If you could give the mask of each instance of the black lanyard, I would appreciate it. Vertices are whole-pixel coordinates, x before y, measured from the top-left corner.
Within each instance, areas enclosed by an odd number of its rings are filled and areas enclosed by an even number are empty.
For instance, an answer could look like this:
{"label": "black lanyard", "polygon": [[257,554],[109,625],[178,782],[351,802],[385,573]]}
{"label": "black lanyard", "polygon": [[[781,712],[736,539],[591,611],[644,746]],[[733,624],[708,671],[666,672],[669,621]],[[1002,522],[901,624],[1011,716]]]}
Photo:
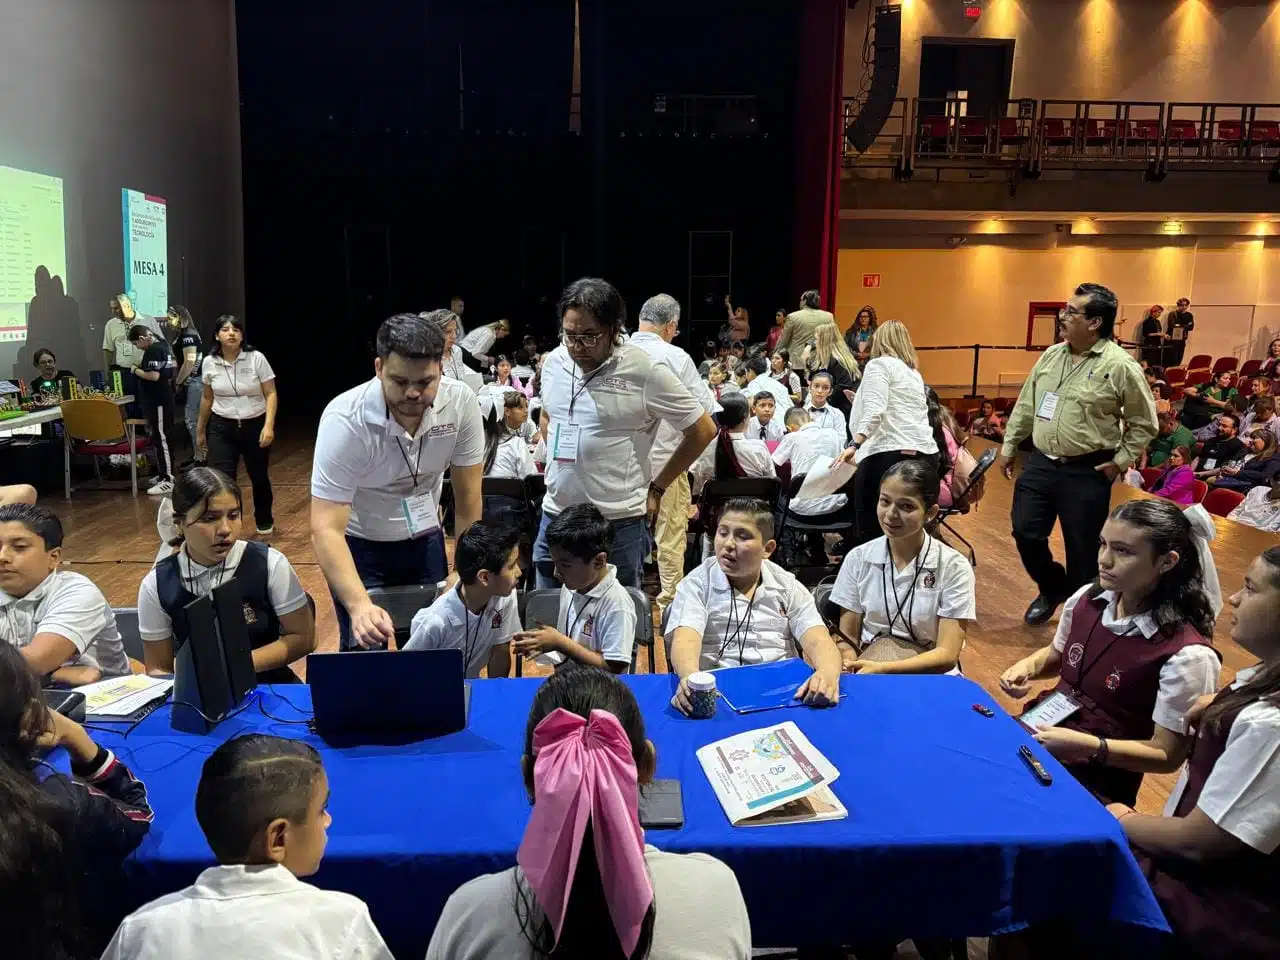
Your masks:
{"label": "black lanyard", "polygon": [[[202,595],[195,589],[204,573],[192,574],[192,560],[189,553],[184,550],[180,556],[185,556],[187,560],[187,574],[183,577],[181,569],[181,558],[179,562],[179,573],[189,593],[196,597]],[[228,551],[228,557],[224,557],[217,567],[209,567],[204,569],[211,574],[209,593],[217,586],[221,584],[221,577],[225,574],[226,563],[231,551]]]}
{"label": "black lanyard", "polygon": [[572,598],[566,616],[567,635],[573,640],[574,628],[581,620],[583,616],[589,608],[598,598],[588,596],[583,604],[575,614],[573,610]]}
{"label": "black lanyard", "polygon": [[1082,358],[1080,362],[1073,364],[1068,371],[1067,367],[1072,355],[1069,346],[1064,354],[1064,358],[1058,386],[1054,392],[1060,392],[1064,383],[1071,379],[1080,370],[1092,362],[1096,357],[1092,354],[1088,354]]}
{"label": "black lanyard", "polygon": [[[420,434],[418,439],[419,449],[415,463],[411,464],[404,446],[396,437],[395,441],[398,449],[400,451],[412,478],[413,486],[411,492],[416,494],[419,478],[419,470],[422,453],[425,446],[425,440]],[[419,429],[421,432],[421,424]]]}
{"label": "black lanyard", "polygon": [[472,658],[479,641],[479,635],[481,631],[487,610],[487,605],[477,615],[477,625],[474,635],[470,632],[469,621],[471,613],[459,588],[458,597],[464,611],[464,672],[469,671]]}
{"label": "black lanyard", "polygon": [[[756,583],[747,602],[745,612],[741,619],[737,617],[737,592],[730,583],[730,612],[727,619],[722,643],[716,660],[722,660],[729,646],[736,641],[738,646],[738,663],[742,665],[745,648],[745,643],[750,634],[750,627],[755,601],[762,587],[762,576]],[[730,627],[734,627],[733,632],[730,636]],[[733,621],[737,619],[736,626]]]}
{"label": "black lanyard", "polygon": [[578,367],[575,362],[571,371],[571,379],[570,400],[568,408],[569,424],[573,424],[574,407],[578,398],[586,389],[591,380],[602,371],[607,360],[589,374],[584,375],[582,386],[575,389]]}
{"label": "black lanyard", "polygon": [[[920,646],[925,645],[916,637],[912,624],[916,589],[920,573],[927,558],[930,537],[926,536],[922,549],[917,555],[911,584],[900,601],[896,587],[896,568],[889,544],[886,537],[886,563],[882,570],[882,594],[887,608],[889,591],[891,587],[896,609],[889,618],[888,633],[892,637],[894,624],[901,621],[912,641]],[[904,604],[909,604],[907,616],[903,618],[902,609]],[[893,567],[893,576],[888,572]]]}

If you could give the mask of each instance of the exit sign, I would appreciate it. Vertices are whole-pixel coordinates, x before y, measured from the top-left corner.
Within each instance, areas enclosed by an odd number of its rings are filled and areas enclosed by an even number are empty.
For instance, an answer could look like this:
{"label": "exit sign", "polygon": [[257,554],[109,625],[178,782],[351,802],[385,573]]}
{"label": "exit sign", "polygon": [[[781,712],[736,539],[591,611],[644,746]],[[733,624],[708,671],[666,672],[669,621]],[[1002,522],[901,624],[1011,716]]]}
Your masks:
{"label": "exit sign", "polygon": [[977,21],[981,16],[981,7],[975,3],[967,3],[964,7],[963,14],[966,19]]}
{"label": "exit sign", "polygon": [[862,280],[864,288],[879,288],[881,284],[881,275],[877,273],[873,274],[864,274]]}

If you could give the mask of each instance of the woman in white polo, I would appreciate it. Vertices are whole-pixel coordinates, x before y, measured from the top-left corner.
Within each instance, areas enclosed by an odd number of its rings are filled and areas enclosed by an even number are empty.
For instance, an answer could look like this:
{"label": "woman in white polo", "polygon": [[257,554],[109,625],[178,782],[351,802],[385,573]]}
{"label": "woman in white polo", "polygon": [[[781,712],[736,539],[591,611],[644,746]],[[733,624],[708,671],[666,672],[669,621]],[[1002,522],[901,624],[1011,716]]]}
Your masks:
{"label": "woman in white polo", "polygon": [[[639,587],[643,559],[649,549],[649,518],[656,518],[661,497],[669,485],[686,472],[715,435],[716,428],[702,406],[666,365],[654,362],[642,349],[621,340],[627,309],[617,289],[602,279],[584,278],[571,283],[558,303],[562,345],[545,357],[540,379],[543,404],[540,417],[547,448],[546,491],[541,525],[532,551],[539,588],[554,587],[545,531],[551,520],[571,505],[591,502],[614,526],[614,538],[609,557],[623,586]],[[653,474],[649,455],[660,422],[666,421],[684,436],[658,475]]]}
{"label": "woman in white polo", "polygon": [[334,595],[343,649],[384,646],[395,636],[391,617],[369,599],[368,588],[441,582],[448,572],[436,492],[445,469],[450,469],[458,536],[480,517],[484,435],[475,395],[463,384],[440,375],[445,339],[440,325],[416,315],[400,314],[385,320],[377,334],[374,378],[337,396],[321,417],[313,460],[311,518],[312,538],[318,561]]}
{"label": "woman in white polo", "polygon": [[246,343],[244,322],[232,315],[223,315],[217,322],[214,347],[201,366],[203,393],[197,427],[196,445],[198,451],[206,452],[208,466],[235,480],[239,462],[242,458],[252,486],[255,525],[259,536],[273,533],[273,494],[268,471],[270,448],[273,442],[277,402],[275,375],[265,356]]}

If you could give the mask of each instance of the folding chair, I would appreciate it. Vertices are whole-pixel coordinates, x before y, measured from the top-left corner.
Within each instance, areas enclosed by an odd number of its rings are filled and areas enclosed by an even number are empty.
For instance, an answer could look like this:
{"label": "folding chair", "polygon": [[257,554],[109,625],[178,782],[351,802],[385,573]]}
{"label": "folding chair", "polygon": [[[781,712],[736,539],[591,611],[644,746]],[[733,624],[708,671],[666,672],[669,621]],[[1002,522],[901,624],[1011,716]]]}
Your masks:
{"label": "folding chair", "polygon": [[71,500],[71,459],[73,453],[91,456],[99,488],[111,488],[102,481],[99,458],[115,455],[128,455],[130,463],[132,496],[138,497],[137,468],[137,454],[152,449],[151,438],[136,436],[136,427],[146,421],[125,418],[120,407],[107,398],[64,400],[60,405],[64,427],[64,466],[66,499]]}
{"label": "folding chair", "polygon": [[140,636],[137,607],[112,608],[125,653],[130,659],[145,663],[143,642]]}
{"label": "folding chair", "polygon": [[[789,482],[784,501],[781,506],[781,519],[775,536],[779,544],[784,544],[784,533],[789,530],[805,533],[814,532],[821,534],[832,533],[844,534],[854,529],[854,521],[852,517],[852,508],[848,505],[844,508],[845,518],[840,520],[823,520],[822,516],[807,516],[793,512],[791,505],[805,482],[806,474],[800,474]],[[793,570],[802,583],[806,583],[807,577],[811,577],[812,566],[797,563]],[[820,575],[819,579],[831,572],[839,565],[828,562],[818,567],[825,572]],[[807,576],[799,576],[804,572]]]}
{"label": "folding chair", "polygon": [[[526,590],[518,594],[518,605],[521,624],[527,631],[541,625],[556,626],[558,618],[560,588]],[[515,660],[515,676],[521,678],[524,658],[517,656]]]}
{"label": "folding chair", "polygon": [[[688,535],[698,538],[705,534],[713,536],[721,508],[727,500],[746,497],[761,500],[769,505],[770,509],[776,511],[781,487],[779,480],[767,478],[736,478],[725,480],[715,480],[707,482],[700,495],[697,520],[690,523]],[[691,569],[686,558],[686,574]]]}
{"label": "folding chair", "polygon": [[635,604],[636,614],[636,626],[631,663],[631,673],[635,672],[639,646],[648,647],[649,674],[656,673],[656,652],[654,643],[651,599],[637,588],[627,587],[627,591]]}
{"label": "folding chair", "polygon": [[368,595],[373,603],[387,612],[392,618],[397,648],[402,648],[410,639],[412,619],[418,611],[430,606],[437,597],[438,589],[437,584],[415,584],[402,586],[369,588]]}
{"label": "folding chair", "polygon": [[998,448],[993,446],[983,451],[970,475],[968,484],[953,500],[951,507],[940,509],[938,514],[929,525],[928,531],[930,535],[938,535],[938,531],[943,528],[953,537],[966,547],[972,567],[976,567],[976,551],[972,544],[946,521],[950,518],[964,512],[969,505],[969,495],[985,475],[997,458]]}

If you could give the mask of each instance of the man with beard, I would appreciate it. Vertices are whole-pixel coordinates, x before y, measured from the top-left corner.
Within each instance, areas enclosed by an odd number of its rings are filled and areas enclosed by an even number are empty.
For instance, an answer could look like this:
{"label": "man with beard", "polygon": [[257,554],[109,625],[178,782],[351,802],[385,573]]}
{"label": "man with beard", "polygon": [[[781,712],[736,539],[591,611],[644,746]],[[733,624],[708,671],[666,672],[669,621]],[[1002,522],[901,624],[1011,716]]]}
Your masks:
{"label": "man with beard", "polygon": [[450,468],[458,536],[481,516],[481,477],[485,448],[482,424],[476,398],[463,383],[442,377],[441,362],[445,341],[437,324],[416,315],[402,313],[383,322],[376,337],[375,378],[335,397],[320,420],[313,462],[311,516],[312,539],[318,561],[334,596],[342,649],[382,648],[395,636],[391,616],[369,599],[368,588],[442,582],[448,571],[436,496],[443,471]]}

